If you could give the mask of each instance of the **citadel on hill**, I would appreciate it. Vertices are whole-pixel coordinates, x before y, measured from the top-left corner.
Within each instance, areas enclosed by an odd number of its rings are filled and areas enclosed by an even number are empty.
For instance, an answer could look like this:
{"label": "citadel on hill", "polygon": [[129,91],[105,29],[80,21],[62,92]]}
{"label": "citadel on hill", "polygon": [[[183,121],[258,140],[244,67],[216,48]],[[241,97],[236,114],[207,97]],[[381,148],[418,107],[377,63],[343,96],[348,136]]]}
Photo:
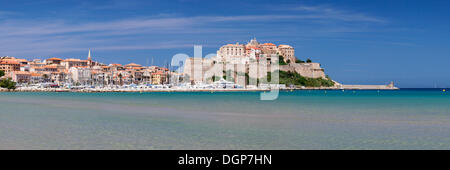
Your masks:
{"label": "citadel on hill", "polygon": [[[305,61],[298,59],[295,55],[295,50],[292,46],[283,44],[277,45],[270,43],[260,43],[255,38],[250,40],[247,44],[241,44],[237,43],[224,45],[217,51],[216,56],[209,58],[188,58],[185,63],[183,74],[194,84],[210,83],[216,79],[217,75],[224,75],[223,78],[227,78],[242,86],[248,86],[250,79],[269,79],[270,75],[275,69],[271,68],[273,63],[278,64],[279,78],[279,84],[286,85],[296,88],[303,88],[307,87],[320,88],[343,89],[397,89],[392,82],[388,85],[343,85],[333,80],[326,75],[324,70],[319,63],[313,62],[309,59]],[[254,63],[263,63],[263,66],[259,65],[254,69]]]}
{"label": "citadel on hill", "polygon": [[[246,44],[228,44],[221,47],[217,52],[217,56],[208,59],[206,58],[189,58],[186,62],[184,68],[184,74],[188,75],[193,82],[198,83],[203,82],[208,79],[210,75],[204,73],[216,74],[222,70],[233,70],[234,75],[231,76],[236,79],[238,73],[248,74],[250,78],[262,78],[268,74],[266,73],[271,71],[270,66],[273,62],[279,63],[279,71],[293,72],[307,78],[315,78],[328,79],[319,63],[314,63],[308,59],[307,62],[297,59],[295,55],[295,49],[291,46],[282,44],[278,46],[272,43],[259,43],[255,38]],[[264,62],[267,66],[267,71],[259,71],[253,74],[250,70],[250,65],[256,62]],[[245,81],[236,80],[237,84],[245,85]],[[272,57],[272,55],[278,56],[274,62]],[[193,76],[196,72],[201,73],[196,76]],[[218,69],[217,64],[221,64]]]}

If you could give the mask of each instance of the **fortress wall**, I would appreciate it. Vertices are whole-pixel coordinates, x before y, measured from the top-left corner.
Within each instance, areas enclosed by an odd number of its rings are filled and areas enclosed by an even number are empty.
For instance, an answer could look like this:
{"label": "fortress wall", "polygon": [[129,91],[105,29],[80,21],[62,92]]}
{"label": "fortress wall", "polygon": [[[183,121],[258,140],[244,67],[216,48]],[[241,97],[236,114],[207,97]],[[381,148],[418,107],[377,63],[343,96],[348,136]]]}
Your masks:
{"label": "fortress wall", "polygon": [[[217,65],[213,64],[212,60],[207,59],[190,58],[186,60],[184,68],[184,73],[189,76],[190,80],[196,82],[203,82],[205,78],[205,74],[211,75],[222,70],[218,67],[222,66],[224,70],[229,70],[226,67],[233,65],[235,71],[241,72],[241,69],[237,69],[237,67],[242,67],[249,75],[251,77],[263,78],[263,77],[267,76],[267,71],[270,71],[270,65],[268,65],[266,70],[259,68],[257,72],[249,72],[249,64],[234,64],[228,65],[230,64]],[[312,78],[326,78],[324,71],[324,69],[320,67],[320,63],[291,63],[287,65],[280,65],[279,69],[283,71],[287,71],[296,72],[305,77]],[[198,76],[192,76],[197,72]],[[239,81],[240,82],[236,82],[240,84],[243,82]]]}
{"label": "fortress wall", "polygon": [[287,65],[280,65],[280,70],[283,71],[287,71],[296,72],[305,77],[312,78],[326,78],[326,76],[324,72],[324,69],[320,67],[320,63],[291,63]]}

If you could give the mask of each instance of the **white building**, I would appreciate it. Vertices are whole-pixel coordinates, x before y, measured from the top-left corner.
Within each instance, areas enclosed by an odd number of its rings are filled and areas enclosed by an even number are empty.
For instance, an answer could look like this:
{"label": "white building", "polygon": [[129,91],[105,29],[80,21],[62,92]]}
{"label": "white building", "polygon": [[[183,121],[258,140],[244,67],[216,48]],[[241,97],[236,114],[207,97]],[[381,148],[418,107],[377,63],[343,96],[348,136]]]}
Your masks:
{"label": "white building", "polygon": [[295,51],[293,47],[289,45],[279,45],[277,49],[279,55],[283,56],[284,57],[284,61],[287,62],[287,60],[290,60],[290,62],[294,62],[295,64],[296,59],[295,55]]}
{"label": "white building", "polygon": [[90,83],[91,77],[91,71],[89,68],[85,67],[72,67],[69,69],[69,73],[71,77],[72,82],[75,83],[83,84],[85,85]]}

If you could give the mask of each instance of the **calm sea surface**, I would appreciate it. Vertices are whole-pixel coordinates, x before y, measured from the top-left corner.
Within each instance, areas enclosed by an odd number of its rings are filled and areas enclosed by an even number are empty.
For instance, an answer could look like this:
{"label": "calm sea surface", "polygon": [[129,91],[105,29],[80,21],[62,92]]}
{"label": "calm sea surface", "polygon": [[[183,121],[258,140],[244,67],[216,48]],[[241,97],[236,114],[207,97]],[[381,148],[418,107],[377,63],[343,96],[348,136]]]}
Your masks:
{"label": "calm sea surface", "polygon": [[260,92],[207,92],[106,93],[0,93],[0,149],[450,149],[450,91],[444,92],[440,89],[404,89],[396,91],[306,91],[280,92],[279,99],[272,101],[259,101]]}

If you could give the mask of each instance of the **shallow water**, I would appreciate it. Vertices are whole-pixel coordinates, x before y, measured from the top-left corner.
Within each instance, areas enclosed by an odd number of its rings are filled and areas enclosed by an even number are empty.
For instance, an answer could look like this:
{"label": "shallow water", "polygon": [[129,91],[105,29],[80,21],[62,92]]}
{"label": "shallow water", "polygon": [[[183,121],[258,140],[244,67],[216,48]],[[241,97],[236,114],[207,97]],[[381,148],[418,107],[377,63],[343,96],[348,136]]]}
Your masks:
{"label": "shallow water", "polygon": [[142,93],[0,93],[0,149],[450,149],[450,94],[439,89],[406,89],[394,91],[325,91],[321,90],[282,92],[276,101],[259,101],[260,92],[166,92]]}

